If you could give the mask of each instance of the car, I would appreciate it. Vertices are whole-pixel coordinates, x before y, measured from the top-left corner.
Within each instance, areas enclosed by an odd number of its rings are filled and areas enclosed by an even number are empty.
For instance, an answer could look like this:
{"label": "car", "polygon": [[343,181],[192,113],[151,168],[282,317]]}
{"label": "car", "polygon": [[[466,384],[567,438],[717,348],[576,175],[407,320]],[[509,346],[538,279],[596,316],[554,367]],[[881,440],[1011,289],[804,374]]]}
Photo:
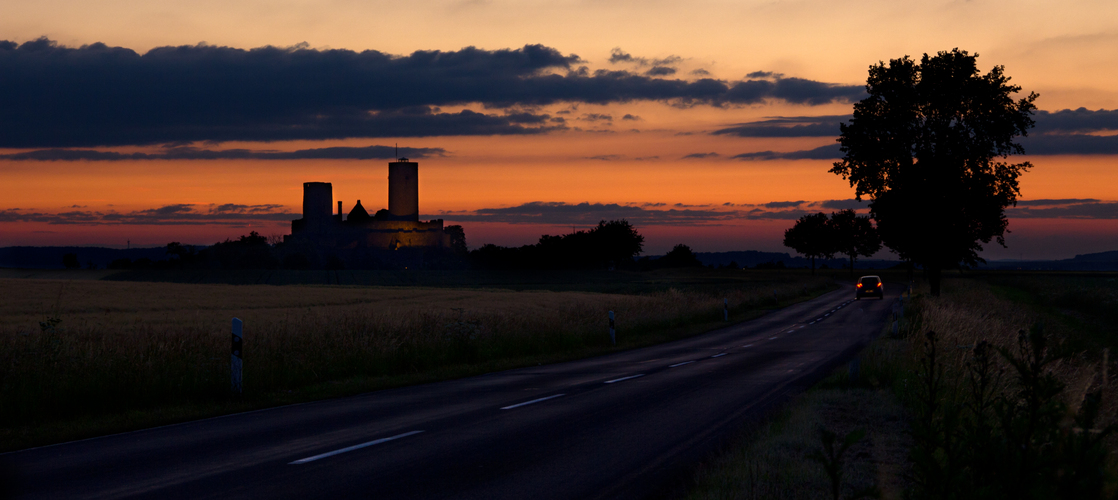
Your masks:
{"label": "car", "polygon": [[884,296],[883,289],[883,284],[879,276],[870,275],[861,277],[856,284],[856,300],[859,300],[863,297],[876,296],[883,300]]}

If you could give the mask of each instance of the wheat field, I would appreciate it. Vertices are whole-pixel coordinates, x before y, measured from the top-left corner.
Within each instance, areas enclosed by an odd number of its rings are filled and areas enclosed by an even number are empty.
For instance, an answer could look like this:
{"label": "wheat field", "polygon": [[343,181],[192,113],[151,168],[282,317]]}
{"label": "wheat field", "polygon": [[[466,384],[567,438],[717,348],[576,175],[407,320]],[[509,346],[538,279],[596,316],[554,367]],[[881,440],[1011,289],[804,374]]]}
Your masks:
{"label": "wheat field", "polygon": [[175,404],[228,400],[231,319],[244,320],[244,381],[246,396],[287,392],[308,386],[355,377],[390,377],[511,359],[554,358],[557,353],[595,354],[608,351],[607,311],[616,312],[620,348],[637,345],[691,323],[721,321],[724,298],[735,314],[789,300],[797,300],[830,287],[830,279],[801,277],[733,286],[718,292],[669,289],[637,294],[620,294],[565,291],[398,287],[217,285],[77,280],[0,279],[0,402],[0,426],[10,427]]}

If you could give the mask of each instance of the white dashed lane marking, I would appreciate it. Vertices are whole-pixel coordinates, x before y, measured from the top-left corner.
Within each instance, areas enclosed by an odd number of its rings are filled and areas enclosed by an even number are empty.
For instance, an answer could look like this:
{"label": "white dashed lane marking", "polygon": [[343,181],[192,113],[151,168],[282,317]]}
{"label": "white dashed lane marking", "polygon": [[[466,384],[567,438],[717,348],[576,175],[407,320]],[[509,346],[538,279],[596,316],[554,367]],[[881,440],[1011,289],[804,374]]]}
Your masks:
{"label": "white dashed lane marking", "polygon": [[367,447],[425,432],[421,430],[404,433],[390,437],[379,439],[356,445],[325,453],[290,462],[289,465],[297,465],[306,463]]}
{"label": "white dashed lane marking", "polygon": [[636,374],[638,375],[634,375],[620,378],[607,381],[603,382],[606,384],[611,384],[640,377],[644,376],[644,374]]}
{"label": "white dashed lane marking", "polygon": [[513,409],[516,408],[536,403],[556,398],[564,396],[566,394],[556,394],[554,395],[540,398],[525,402],[504,407],[500,408],[503,410]]}

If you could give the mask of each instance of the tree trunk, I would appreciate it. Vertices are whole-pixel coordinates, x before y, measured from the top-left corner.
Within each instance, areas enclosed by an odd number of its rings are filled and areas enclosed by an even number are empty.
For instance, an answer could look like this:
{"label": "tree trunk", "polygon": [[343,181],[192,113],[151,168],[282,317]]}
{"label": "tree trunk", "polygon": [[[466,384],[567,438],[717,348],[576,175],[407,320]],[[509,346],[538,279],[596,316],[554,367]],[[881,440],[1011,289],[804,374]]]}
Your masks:
{"label": "tree trunk", "polygon": [[855,254],[850,254],[850,276],[852,279],[855,275],[854,272]]}
{"label": "tree trunk", "polygon": [[925,270],[929,283],[932,297],[940,297],[940,291],[942,272],[941,266],[937,265],[926,265]]}

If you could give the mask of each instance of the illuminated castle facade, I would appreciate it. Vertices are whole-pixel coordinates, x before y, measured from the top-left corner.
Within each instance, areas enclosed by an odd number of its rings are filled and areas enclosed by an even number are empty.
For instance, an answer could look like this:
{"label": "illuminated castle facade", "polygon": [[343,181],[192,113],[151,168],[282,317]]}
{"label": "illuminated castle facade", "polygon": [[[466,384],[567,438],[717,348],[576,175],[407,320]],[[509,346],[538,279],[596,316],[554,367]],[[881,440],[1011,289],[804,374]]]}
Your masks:
{"label": "illuminated castle facade", "polygon": [[331,182],[304,182],[303,219],[292,220],[292,233],[285,237],[285,242],[309,242],[317,246],[342,250],[357,250],[366,249],[389,250],[433,248],[449,248],[451,244],[451,235],[445,232],[442,219],[419,221],[419,194],[418,163],[402,158],[389,164],[388,208],[379,210],[371,216],[358,200],[347,216],[343,216],[343,201],[337,201],[337,214],[332,213],[333,199]]}

